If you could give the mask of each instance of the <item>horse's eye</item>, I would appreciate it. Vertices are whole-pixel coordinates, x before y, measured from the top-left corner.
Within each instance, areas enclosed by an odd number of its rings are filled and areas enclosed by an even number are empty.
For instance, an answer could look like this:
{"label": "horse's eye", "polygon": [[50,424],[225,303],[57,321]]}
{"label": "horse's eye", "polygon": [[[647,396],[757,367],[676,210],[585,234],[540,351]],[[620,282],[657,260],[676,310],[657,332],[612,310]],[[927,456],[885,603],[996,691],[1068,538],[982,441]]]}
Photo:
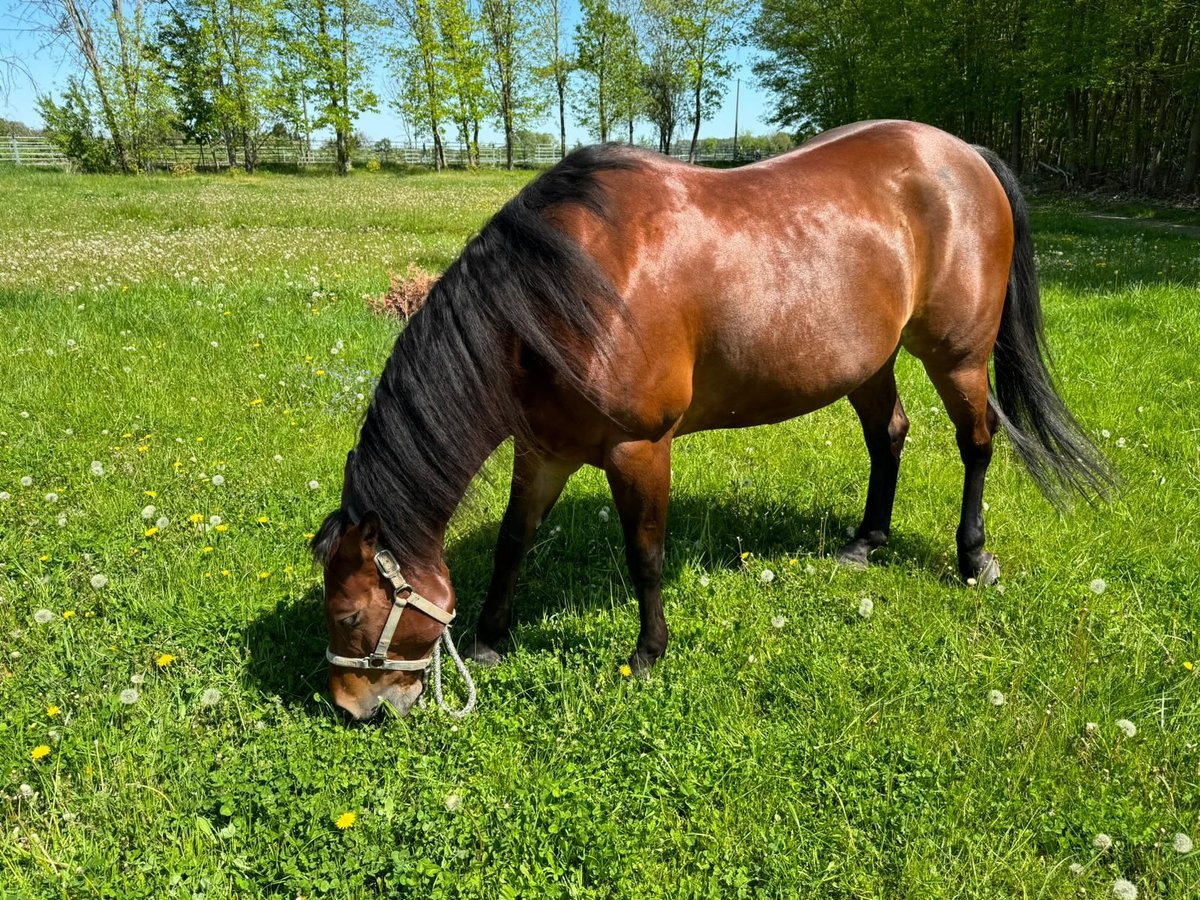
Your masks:
{"label": "horse's eye", "polygon": [[356,611],[356,612],[339,620],[340,625],[345,628],[350,629],[356,626],[360,617],[360,611]]}

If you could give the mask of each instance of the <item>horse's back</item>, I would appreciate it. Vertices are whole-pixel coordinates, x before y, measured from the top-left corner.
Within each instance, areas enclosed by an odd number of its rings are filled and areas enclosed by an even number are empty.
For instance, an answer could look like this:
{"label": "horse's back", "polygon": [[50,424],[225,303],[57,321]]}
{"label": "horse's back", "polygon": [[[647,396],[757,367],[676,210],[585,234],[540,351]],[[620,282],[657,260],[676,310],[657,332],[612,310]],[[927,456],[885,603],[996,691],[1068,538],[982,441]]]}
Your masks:
{"label": "horse's back", "polygon": [[890,360],[902,342],[920,356],[953,343],[991,346],[999,320],[1011,251],[1011,215],[1004,194],[984,160],[966,144],[930,126],[889,121],[854,124],[823,134],[790,153],[740,169],[715,171],[643,154],[631,168],[601,173],[610,210],[608,221],[581,214],[567,224],[612,280],[629,307],[629,329],[619,328],[621,371],[598,372],[615,404],[607,412],[634,431],[687,431],[767,423],[796,416],[833,402],[861,385]]}

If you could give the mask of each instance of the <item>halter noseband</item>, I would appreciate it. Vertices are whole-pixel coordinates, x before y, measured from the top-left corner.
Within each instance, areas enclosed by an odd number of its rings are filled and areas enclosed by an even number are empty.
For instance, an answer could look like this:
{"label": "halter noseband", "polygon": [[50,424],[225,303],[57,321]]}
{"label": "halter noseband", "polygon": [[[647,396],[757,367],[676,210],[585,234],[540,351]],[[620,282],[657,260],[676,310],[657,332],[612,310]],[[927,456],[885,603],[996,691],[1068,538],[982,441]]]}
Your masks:
{"label": "halter noseband", "polygon": [[345,657],[334,654],[331,647],[326,648],[326,658],[332,664],[353,668],[401,671],[425,671],[433,661],[432,655],[416,660],[393,660],[388,657],[389,648],[405,606],[411,606],[445,626],[449,625],[455,617],[455,612],[446,612],[416,592],[403,576],[395,559],[389,551],[381,550],[375,554],[374,561],[381,574],[393,587],[393,603],[387,620],[374,650],[370,655],[362,657]]}

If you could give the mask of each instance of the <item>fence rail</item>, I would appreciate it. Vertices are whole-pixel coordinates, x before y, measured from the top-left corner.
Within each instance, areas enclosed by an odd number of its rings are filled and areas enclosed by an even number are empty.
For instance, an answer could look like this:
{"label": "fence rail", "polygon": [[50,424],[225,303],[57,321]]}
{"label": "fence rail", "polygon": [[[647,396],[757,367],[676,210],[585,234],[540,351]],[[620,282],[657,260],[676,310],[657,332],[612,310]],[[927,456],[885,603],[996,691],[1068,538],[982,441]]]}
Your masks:
{"label": "fence rail", "polygon": [[[224,142],[205,144],[179,141],[165,144],[152,150],[144,162],[146,170],[168,170],[177,165],[189,165],[198,169],[222,170],[242,165],[242,147],[227,148]],[[0,136],[0,164],[73,169],[72,162],[45,136]],[[256,148],[257,161],[261,164],[305,167],[334,165],[336,151],[330,146],[311,147],[300,141],[269,139]],[[379,141],[370,147],[359,148],[353,155],[353,164],[361,166],[373,159],[383,164],[397,164],[434,167],[434,149],[432,143]],[[549,166],[561,159],[557,146],[540,144],[514,147],[514,163],[524,166]],[[702,162],[742,162],[765,155],[734,151],[731,142],[722,141],[715,147],[702,148],[697,159]],[[504,145],[480,144],[477,149],[478,165],[491,167],[502,166],[507,162]],[[468,166],[471,162],[468,147],[460,142],[443,142],[445,161],[452,166]],[[676,143],[672,156],[687,159],[687,144]]]}

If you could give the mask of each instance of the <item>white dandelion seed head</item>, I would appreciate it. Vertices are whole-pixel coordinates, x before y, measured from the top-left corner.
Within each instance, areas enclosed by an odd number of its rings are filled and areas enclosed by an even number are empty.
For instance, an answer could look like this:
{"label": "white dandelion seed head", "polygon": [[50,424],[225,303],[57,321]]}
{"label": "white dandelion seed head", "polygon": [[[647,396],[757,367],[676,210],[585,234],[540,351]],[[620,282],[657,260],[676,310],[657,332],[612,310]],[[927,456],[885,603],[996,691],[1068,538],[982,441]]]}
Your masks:
{"label": "white dandelion seed head", "polygon": [[1137,900],[1138,892],[1136,885],[1124,878],[1119,878],[1114,881],[1112,888],[1113,896],[1120,900]]}
{"label": "white dandelion seed head", "polygon": [[208,524],[212,527],[219,526],[223,521],[221,516],[217,515],[210,516]]}
{"label": "white dandelion seed head", "polygon": [[1193,848],[1193,842],[1191,838],[1188,834],[1180,832],[1174,835],[1172,846],[1175,851],[1180,854],[1187,854],[1192,852]]}
{"label": "white dandelion seed head", "polygon": [[163,516],[156,519],[155,526],[161,530],[169,526],[170,522],[169,517]]}
{"label": "white dandelion seed head", "polygon": [[106,473],[103,464],[97,460],[93,460],[90,464],[90,468],[91,474],[97,477],[101,477]]}
{"label": "white dandelion seed head", "polygon": [[200,698],[201,706],[210,707],[217,705],[221,701],[222,693],[218,688],[209,688],[204,690]]}
{"label": "white dandelion seed head", "polygon": [[0,502],[8,502],[11,498],[11,494],[6,491],[0,491]]}
{"label": "white dandelion seed head", "polygon": [[874,607],[874,603],[872,599],[868,597],[861,599],[857,611],[859,616],[865,619],[870,617],[873,613]]}
{"label": "white dandelion seed head", "polygon": [[46,494],[45,497],[46,502],[52,504],[57,503],[59,499],[59,494],[52,492]]}
{"label": "white dandelion seed head", "polygon": [[1092,592],[1097,595],[1101,595],[1105,592],[1107,585],[1105,581],[1099,577],[1090,582],[1089,587]]}
{"label": "white dandelion seed head", "polygon": [[100,574],[96,574],[90,579],[90,583],[93,588],[97,590],[101,590],[107,586],[109,582],[107,576]]}
{"label": "white dandelion seed head", "polygon": [[1132,721],[1125,719],[1121,719],[1116,721],[1116,727],[1124,734],[1126,738],[1132,738],[1137,734],[1137,729],[1135,725]]}
{"label": "white dandelion seed head", "polygon": [[141,517],[146,520],[152,519],[155,515],[157,511],[155,506],[151,505],[146,505],[141,512]]}
{"label": "white dandelion seed head", "polygon": [[319,489],[321,484],[316,480],[310,480],[307,485],[310,490],[315,491]]}
{"label": "white dandelion seed head", "polygon": [[46,625],[54,619],[54,615],[52,611],[48,609],[43,608],[36,610],[33,616],[34,620],[37,624]]}
{"label": "white dandelion seed head", "polygon": [[139,692],[134,688],[125,688],[119,694],[119,699],[122,704],[127,705],[132,705],[138,701],[140,696]]}
{"label": "white dandelion seed head", "polygon": [[1095,733],[1098,729],[1098,724],[1094,722],[1087,722],[1085,726],[1085,730],[1087,734],[1091,735]]}
{"label": "white dandelion seed head", "polygon": [[1119,448],[1124,448],[1126,445],[1126,439],[1123,437],[1119,437],[1116,442],[1116,446]]}
{"label": "white dandelion seed head", "polygon": [[816,567],[811,564],[807,564],[804,570],[807,575],[813,575],[817,573]]}
{"label": "white dandelion seed head", "polygon": [[30,415],[28,411],[21,411],[19,416],[23,419],[27,419],[31,416]]}
{"label": "white dandelion seed head", "polygon": [[1069,867],[1070,874],[1077,877],[1082,875],[1085,871],[1083,866],[1079,863],[1072,863]]}
{"label": "white dandelion seed head", "polygon": [[213,348],[217,348],[219,346],[218,342],[214,340],[210,342],[210,346]]}
{"label": "white dandelion seed head", "polygon": [[444,805],[448,812],[456,812],[461,806],[462,799],[458,794],[451,793],[446,796],[444,800]]}
{"label": "white dandelion seed head", "polygon": [[220,486],[224,485],[225,481],[225,477],[219,474],[211,477],[211,483],[215,486]]}
{"label": "white dandelion seed head", "polygon": [[760,582],[765,585],[770,584],[775,580],[775,573],[769,569],[764,569],[760,575]]}
{"label": "white dandelion seed head", "polygon": [[610,514],[607,505],[599,510],[598,515],[599,520],[603,523],[607,523],[610,518]]}
{"label": "white dandelion seed head", "polygon": [[23,800],[30,801],[36,797],[37,793],[31,786],[23,782],[19,787],[18,790],[20,796]]}
{"label": "white dandelion seed head", "polygon": [[56,519],[58,527],[63,528],[68,525],[68,517],[65,515],[61,515]]}
{"label": "white dandelion seed head", "polygon": [[135,685],[140,685],[144,683],[145,678],[144,674],[139,673],[131,676],[130,679],[131,683]]}
{"label": "white dandelion seed head", "polygon": [[708,587],[710,583],[710,578],[706,575],[702,575],[699,580],[699,584],[703,587]]}
{"label": "white dandelion seed head", "polygon": [[283,459],[282,455],[276,454],[273,458],[274,462],[278,463],[282,463]]}
{"label": "white dandelion seed head", "polygon": [[19,478],[19,484],[23,487],[27,488],[32,486],[33,482],[33,478],[27,475]]}
{"label": "white dandelion seed head", "polygon": [[770,621],[772,626],[777,629],[783,629],[787,623],[787,618],[782,615],[777,615],[772,617]]}
{"label": "white dandelion seed head", "polygon": [[995,707],[1002,707],[1006,702],[1006,697],[1001,691],[994,689],[989,691],[988,696],[988,702]]}
{"label": "white dandelion seed head", "polygon": [[1099,833],[1095,835],[1092,843],[1093,847],[1104,852],[1112,848],[1113,842],[1111,837],[1105,833]]}

